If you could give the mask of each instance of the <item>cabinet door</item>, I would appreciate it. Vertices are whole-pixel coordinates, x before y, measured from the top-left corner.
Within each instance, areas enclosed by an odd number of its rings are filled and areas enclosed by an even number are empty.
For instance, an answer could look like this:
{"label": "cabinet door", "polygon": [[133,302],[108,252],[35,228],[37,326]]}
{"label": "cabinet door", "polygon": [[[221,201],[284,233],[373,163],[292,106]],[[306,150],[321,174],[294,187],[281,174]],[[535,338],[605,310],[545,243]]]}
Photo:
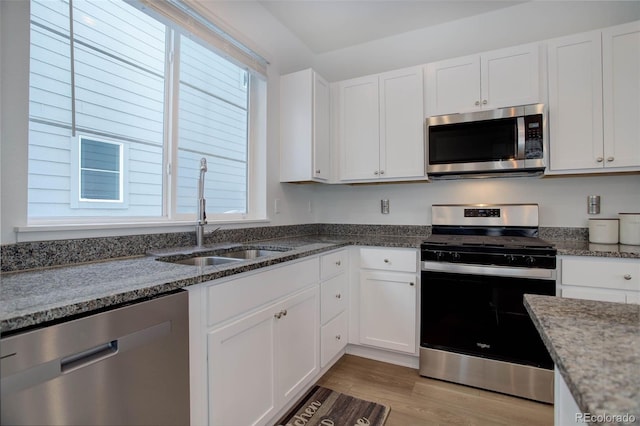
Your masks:
{"label": "cabinet door", "polygon": [[427,64],[426,69],[427,116],[464,112],[478,109],[481,96],[480,91],[480,59],[479,55],[474,55]]}
{"label": "cabinet door", "polygon": [[596,31],[553,40],[548,43],[549,102],[550,158],[550,170],[555,171],[566,171],[579,169],[602,168],[604,161],[603,147],[601,47],[600,32]]}
{"label": "cabinet door", "polygon": [[605,29],[602,34],[603,52],[604,147],[605,167],[640,167],[640,21]]}
{"label": "cabinet door", "polygon": [[269,307],[208,334],[209,425],[229,425],[234,424],[251,425],[263,423],[274,415],[278,408],[275,393],[275,330],[274,307]]}
{"label": "cabinet door", "polygon": [[[275,348],[276,352],[277,396],[283,404],[291,399],[309,383],[319,373],[319,288],[315,286],[310,289],[289,298],[277,305],[275,310],[276,331]],[[237,421],[235,424],[244,424]]]}
{"label": "cabinet door", "polygon": [[393,273],[362,271],[360,282],[360,343],[413,354],[416,350],[416,276],[408,273]]}
{"label": "cabinet door", "polygon": [[413,68],[386,73],[379,76],[380,102],[380,178],[395,178],[424,177],[425,171],[423,95],[423,80],[421,67]]}
{"label": "cabinet door", "polygon": [[314,113],[313,130],[314,134],[313,143],[313,174],[314,178],[327,181],[330,177],[330,94],[329,83],[316,73],[314,71]]}
{"label": "cabinet door", "polygon": [[531,44],[487,53],[481,56],[481,108],[491,109],[519,105],[538,103],[540,99],[540,93],[539,44]]}
{"label": "cabinet door", "polygon": [[293,182],[310,180],[312,176],[313,139],[313,82],[314,72],[309,69],[285,75],[280,78],[280,182]]}
{"label": "cabinet door", "polygon": [[340,157],[340,180],[366,179],[377,179],[379,175],[379,110],[378,79],[377,75],[340,82],[339,88],[339,99],[340,118],[339,127],[341,156]]}
{"label": "cabinet door", "polygon": [[325,367],[347,344],[348,322],[347,312],[343,312],[334,318],[321,328],[321,367]]}

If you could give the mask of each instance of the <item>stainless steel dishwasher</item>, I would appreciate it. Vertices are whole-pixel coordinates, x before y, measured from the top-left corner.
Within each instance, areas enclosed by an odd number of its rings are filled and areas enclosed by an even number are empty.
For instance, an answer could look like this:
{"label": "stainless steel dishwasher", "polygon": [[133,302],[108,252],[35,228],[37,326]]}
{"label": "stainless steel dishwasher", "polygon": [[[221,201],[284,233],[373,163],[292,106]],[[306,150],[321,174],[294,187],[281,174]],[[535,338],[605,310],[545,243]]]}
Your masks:
{"label": "stainless steel dishwasher", "polygon": [[7,337],[0,340],[1,360],[1,425],[188,425],[190,420],[189,403],[188,298],[186,290],[175,293]]}

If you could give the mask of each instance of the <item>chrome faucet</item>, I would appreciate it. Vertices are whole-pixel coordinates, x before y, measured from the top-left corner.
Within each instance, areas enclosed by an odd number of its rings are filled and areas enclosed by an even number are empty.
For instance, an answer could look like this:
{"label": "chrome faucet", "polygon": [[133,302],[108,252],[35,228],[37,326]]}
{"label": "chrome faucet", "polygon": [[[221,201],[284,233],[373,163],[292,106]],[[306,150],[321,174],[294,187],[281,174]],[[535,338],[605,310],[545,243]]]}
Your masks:
{"label": "chrome faucet", "polygon": [[204,197],[204,176],[207,171],[207,163],[206,158],[202,157],[200,161],[200,173],[198,187],[198,206],[196,228],[196,243],[198,247],[202,247],[204,243],[204,226],[207,222],[206,221],[206,213],[205,211],[206,201]]}

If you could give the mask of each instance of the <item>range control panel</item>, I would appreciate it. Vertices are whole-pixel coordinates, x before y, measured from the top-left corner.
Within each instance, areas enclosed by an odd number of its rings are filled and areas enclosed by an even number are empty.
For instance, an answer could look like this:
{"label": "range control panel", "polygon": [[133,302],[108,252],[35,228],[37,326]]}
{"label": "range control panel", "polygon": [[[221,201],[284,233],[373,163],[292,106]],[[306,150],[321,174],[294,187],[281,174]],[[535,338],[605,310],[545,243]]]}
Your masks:
{"label": "range control panel", "polygon": [[464,208],[464,217],[501,217],[501,210],[498,208]]}

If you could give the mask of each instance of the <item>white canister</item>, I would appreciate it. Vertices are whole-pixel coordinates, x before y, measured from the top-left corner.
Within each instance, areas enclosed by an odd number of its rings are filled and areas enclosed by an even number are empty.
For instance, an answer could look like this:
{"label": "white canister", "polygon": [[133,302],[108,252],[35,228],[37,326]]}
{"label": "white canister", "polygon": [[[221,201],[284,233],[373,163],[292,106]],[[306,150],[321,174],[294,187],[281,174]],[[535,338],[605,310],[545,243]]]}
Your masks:
{"label": "white canister", "polygon": [[605,218],[589,219],[589,242],[593,243],[608,244],[618,244],[619,228],[619,220],[614,218]]}
{"label": "white canister", "polygon": [[632,245],[640,245],[640,213],[619,213],[619,240],[621,244]]}

